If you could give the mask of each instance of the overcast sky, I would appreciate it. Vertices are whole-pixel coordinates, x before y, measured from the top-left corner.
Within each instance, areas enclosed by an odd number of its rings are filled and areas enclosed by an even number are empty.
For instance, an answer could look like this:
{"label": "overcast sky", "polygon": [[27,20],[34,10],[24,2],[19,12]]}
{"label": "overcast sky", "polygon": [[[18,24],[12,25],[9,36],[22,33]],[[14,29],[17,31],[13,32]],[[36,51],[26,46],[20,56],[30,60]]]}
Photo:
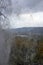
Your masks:
{"label": "overcast sky", "polygon": [[13,9],[15,13],[19,12],[23,12],[23,9],[25,13],[28,13],[31,9],[31,11],[36,12],[43,11],[43,0],[12,0],[12,5],[14,9]]}
{"label": "overcast sky", "polygon": [[[13,28],[26,27],[42,27],[43,25],[43,0],[12,0],[12,8],[13,10],[11,18],[10,17],[11,23],[11,27]],[[18,16],[16,16],[17,13]],[[13,13],[14,13],[14,14],[13,15]]]}
{"label": "overcast sky", "polygon": [[[8,13],[11,25],[11,28],[15,28],[24,27],[42,27],[43,25],[43,0],[8,0],[8,1],[11,1],[10,5],[6,7],[8,8],[4,11],[8,11],[6,12]],[[9,11],[10,13],[12,15],[9,15]],[[7,2],[5,3],[9,4]],[[6,1],[7,0],[5,0],[5,1]],[[2,11],[3,11],[3,10],[2,9]]]}

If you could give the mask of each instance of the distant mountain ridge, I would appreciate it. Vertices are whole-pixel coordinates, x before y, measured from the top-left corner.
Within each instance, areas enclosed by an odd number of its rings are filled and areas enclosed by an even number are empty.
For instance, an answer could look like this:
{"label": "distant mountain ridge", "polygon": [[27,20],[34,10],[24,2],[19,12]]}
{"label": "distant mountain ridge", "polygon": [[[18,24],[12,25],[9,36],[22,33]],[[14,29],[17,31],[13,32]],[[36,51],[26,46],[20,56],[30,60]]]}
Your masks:
{"label": "distant mountain ridge", "polygon": [[43,34],[43,27],[25,27],[21,28],[11,29],[9,31],[12,33],[23,34],[30,34],[28,33],[37,34]]}

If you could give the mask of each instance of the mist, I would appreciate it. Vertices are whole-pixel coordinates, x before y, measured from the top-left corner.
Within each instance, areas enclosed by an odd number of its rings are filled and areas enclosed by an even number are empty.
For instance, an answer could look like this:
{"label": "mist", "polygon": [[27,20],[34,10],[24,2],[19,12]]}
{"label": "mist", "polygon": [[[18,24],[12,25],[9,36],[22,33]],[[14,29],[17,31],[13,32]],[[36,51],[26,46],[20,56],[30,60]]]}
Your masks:
{"label": "mist", "polygon": [[[21,50],[23,46],[19,45],[22,47],[20,48],[18,49],[16,46],[19,46],[17,45],[19,44],[16,45],[16,41],[17,43],[21,40],[22,43],[25,43],[24,46],[23,50],[25,51],[25,49],[26,48],[28,47],[26,47],[25,46],[26,46],[26,43],[28,45],[28,41],[30,44],[30,42],[33,43],[33,46],[29,45],[33,48],[31,49],[30,47],[30,49],[33,51],[32,49],[34,49],[35,50],[34,53],[32,52],[30,58],[31,56],[31,60],[34,56],[34,54],[37,55],[35,54],[36,52],[35,53],[36,49],[35,51],[36,45],[37,47],[36,43],[37,45],[37,39],[38,41],[40,37],[43,41],[43,37],[42,39],[43,35],[43,0],[0,0],[0,65],[8,65],[8,64],[10,61],[12,54],[11,52],[13,51],[13,53],[16,53],[17,50],[18,54],[19,56],[19,52],[18,53],[19,49],[20,49],[20,50],[22,53],[23,55],[23,52]],[[17,49],[16,51],[15,52],[12,50],[13,48],[13,44],[14,46],[14,50]],[[25,59],[23,62],[23,64],[25,60],[27,61],[26,59],[26,55],[25,54]],[[16,63],[18,61],[17,59]],[[17,41],[16,39],[17,36]],[[35,42],[36,44],[34,44]],[[35,46],[35,48],[33,47]],[[27,50],[29,49],[29,46],[28,49]],[[10,55],[11,53],[11,57]],[[26,42],[25,41],[26,39]],[[32,39],[32,42],[31,41]]]}

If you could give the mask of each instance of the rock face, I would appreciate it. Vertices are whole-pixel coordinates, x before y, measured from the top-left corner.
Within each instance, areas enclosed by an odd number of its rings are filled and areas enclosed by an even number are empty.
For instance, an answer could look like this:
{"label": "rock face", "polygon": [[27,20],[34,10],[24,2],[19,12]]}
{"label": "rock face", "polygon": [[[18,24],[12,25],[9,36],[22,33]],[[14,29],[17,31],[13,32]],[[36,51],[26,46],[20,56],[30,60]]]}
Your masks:
{"label": "rock face", "polygon": [[[10,51],[10,45],[8,41],[7,43],[7,39],[6,41],[8,35],[7,34],[3,31],[1,29],[0,34],[0,65],[7,65],[8,60]],[[5,35],[5,33],[6,34],[6,38]]]}
{"label": "rock face", "polygon": [[4,42],[4,37],[2,32],[0,32],[0,65],[3,65],[6,60],[4,62],[5,57],[4,59],[5,56],[3,52],[4,52],[4,47],[3,47],[5,40]]}

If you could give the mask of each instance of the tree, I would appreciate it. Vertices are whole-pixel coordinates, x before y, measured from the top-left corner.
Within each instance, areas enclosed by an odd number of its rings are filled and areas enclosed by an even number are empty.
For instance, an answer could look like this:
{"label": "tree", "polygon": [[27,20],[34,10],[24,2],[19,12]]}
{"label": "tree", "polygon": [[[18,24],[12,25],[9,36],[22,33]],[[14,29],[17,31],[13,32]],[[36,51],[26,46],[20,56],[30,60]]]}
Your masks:
{"label": "tree", "polygon": [[[10,22],[8,16],[11,12],[11,0],[6,0],[8,1],[4,0],[0,0],[0,28],[5,29],[10,27]],[[8,14],[8,12],[9,12],[9,13]]]}

